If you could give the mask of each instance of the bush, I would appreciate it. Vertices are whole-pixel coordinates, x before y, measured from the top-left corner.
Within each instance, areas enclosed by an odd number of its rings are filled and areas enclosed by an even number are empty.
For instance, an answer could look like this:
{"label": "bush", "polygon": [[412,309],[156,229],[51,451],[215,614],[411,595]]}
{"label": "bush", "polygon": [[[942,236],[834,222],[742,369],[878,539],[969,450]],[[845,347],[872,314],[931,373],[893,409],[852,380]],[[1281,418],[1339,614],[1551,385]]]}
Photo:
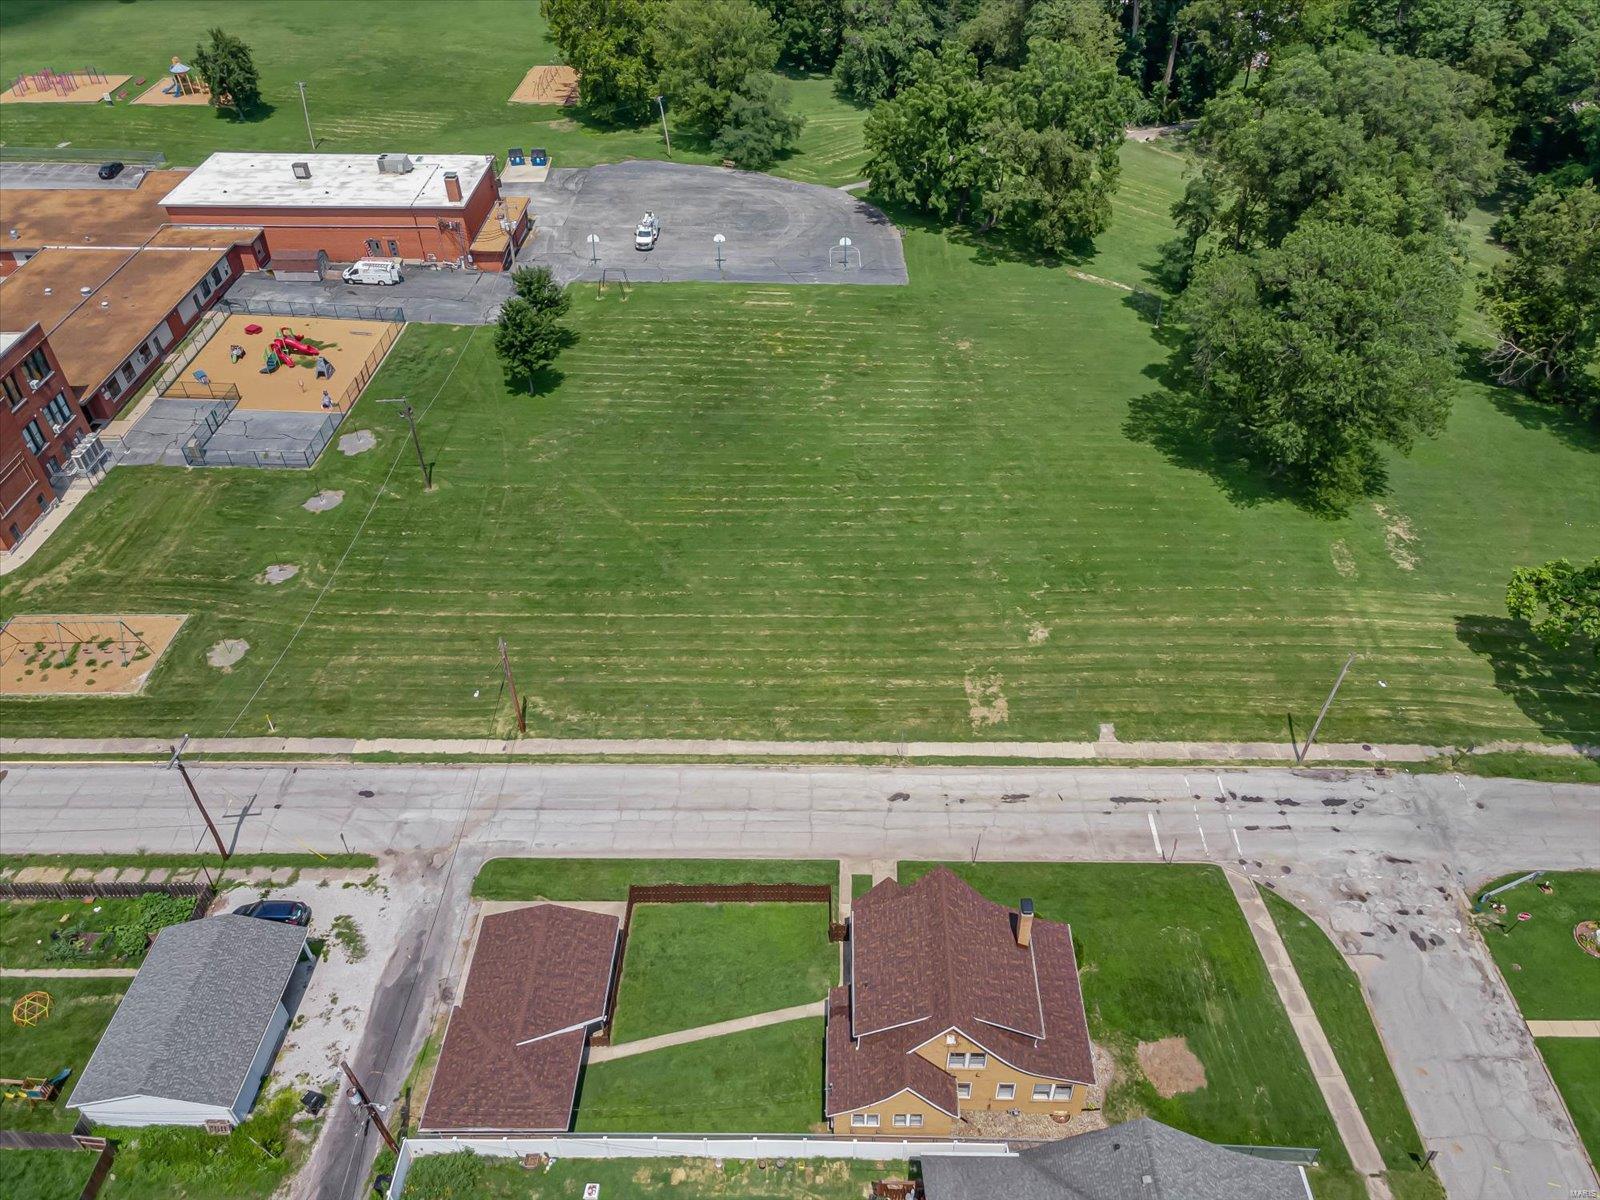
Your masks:
{"label": "bush", "polygon": [[125,958],[137,958],[144,954],[149,938],[164,928],[188,920],[196,904],[192,897],[172,896],[155,892],[147,892],[140,896],[136,911],[132,918],[111,927],[108,933],[118,956]]}

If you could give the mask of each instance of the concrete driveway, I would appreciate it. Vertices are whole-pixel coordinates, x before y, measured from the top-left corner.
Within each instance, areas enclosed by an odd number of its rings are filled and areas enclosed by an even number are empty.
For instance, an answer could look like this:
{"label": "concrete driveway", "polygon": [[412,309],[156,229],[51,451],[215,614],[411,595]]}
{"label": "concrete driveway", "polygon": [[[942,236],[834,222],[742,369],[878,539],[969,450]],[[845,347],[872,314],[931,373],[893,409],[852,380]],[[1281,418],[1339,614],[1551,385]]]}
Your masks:
{"label": "concrete driveway", "polygon": [[227,294],[230,301],[272,301],[306,307],[296,310],[306,315],[338,316],[350,307],[397,306],[404,310],[407,322],[471,325],[490,324],[496,319],[501,302],[512,294],[510,275],[468,271],[436,270],[413,266],[407,268],[402,283],[392,286],[361,286],[344,284],[336,274],[320,283],[280,281],[261,271],[244,274]]}
{"label": "concrete driveway", "polygon": [[[841,190],[790,181],[761,174],[682,164],[636,161],[579,169],[553,169],[543,184],[506,185],[506,192],[530,196],[535,231],[518,258],[519,264],[549,265],[560,282],[598,279],[604,268],[625,269],[631,282],[729,281],[759,283],[805,283],[906,284],[907,275],[899,231],[880,210]],[[662,221],[661,239],[649,253],[634,250],[634,229],[647,209]],[[841,237],[852,239],[848,270],[829,261]],[[724,234],[722,271],[717,270],[713,235]],[[599,235],[598,262],[592,262],[587,237]]]}

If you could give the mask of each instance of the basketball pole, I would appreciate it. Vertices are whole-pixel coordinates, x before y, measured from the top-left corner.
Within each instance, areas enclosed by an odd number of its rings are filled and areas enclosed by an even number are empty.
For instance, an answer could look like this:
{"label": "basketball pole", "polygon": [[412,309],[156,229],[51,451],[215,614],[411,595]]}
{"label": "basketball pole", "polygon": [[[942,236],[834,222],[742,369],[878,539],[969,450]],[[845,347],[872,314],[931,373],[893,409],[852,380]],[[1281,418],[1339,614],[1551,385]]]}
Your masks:
{"label": "basketball pole", "polygon": [[501,636],[498,640],[498,649],[503,672],[511,697],[520,735],[526,736],[527,731],[525,715],[516,686],[509,658],[507,644]]}

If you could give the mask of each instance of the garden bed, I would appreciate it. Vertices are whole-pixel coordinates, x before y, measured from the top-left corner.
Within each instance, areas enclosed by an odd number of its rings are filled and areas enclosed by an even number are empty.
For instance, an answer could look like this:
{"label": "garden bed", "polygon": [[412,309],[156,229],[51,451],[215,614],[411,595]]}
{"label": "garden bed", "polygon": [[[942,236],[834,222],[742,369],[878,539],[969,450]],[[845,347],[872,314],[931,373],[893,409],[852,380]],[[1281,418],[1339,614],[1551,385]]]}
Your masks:
{"label": "garden bed", "polygon": [[0,964],[10,968],[129,967],[144,961],[149,938],[167,926],[189,920],[196,906],[196,897],[149,892],[137,898],[27,899],[0,899]]}

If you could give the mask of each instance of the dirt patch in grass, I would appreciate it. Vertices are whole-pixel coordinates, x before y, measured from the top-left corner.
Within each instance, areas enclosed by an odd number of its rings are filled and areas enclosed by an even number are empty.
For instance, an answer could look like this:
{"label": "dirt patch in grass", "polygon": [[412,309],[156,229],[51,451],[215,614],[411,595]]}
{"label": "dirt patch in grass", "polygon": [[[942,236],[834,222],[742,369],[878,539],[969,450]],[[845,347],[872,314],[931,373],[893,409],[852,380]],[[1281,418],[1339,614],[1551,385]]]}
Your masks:
{"label": "dirt patch in grass", "polygon": [[1357,567],[1353,556],[1348,546],[1343,539],[1335,539],[1330,546],[1330,553],[1334,567],[1340,576],[1344,578],[1354,578],[1357,574]]}
{"label": "dirt patch in grass", "polygon": [[225,639],[214,644],[207,653],[207,663],[218,670],[228,671],[245,656],[249,649],[249,643],[242,639]]}
{"label": "dirt patch in grass", "polygon": [[1204,1066],[1190,1048],[1185,1037],[1175,1036],[1152,1042],[1140,1042],[1137,1048],[1137,1057],[1142,1071],[1160,1096],[1166,1098],[1200,1090],[1208,1084]]}
{"label": "dirt patch in grass", "polygon": [[375,448],[376,440],[374,432],[370,430],[360,430],[341,436],[337,444],[338,451],[346,456],[354,456]]}
{"label": "dirt patch in grass", "polygon": [[316,512],[328,511],[338,506],[344,498],[344,492],[337,490],[324,490],[306,501],[303,506],[307,511]]}
{"label": "dirt patch in grass", "polygon": [[258,583],[273,585],[281,584],[294,577],[299,572],[299,567],[294,564],[272,564],[256,577]]}
{"label": "dirt patch in grass", "polygon": [[970,725],[975,732],[983,728],[1005,724],[1009,717],[1008,702],[1003,690],[1003,679],[996,671],[980,675],[969,672],[962,684],[967,699]]}
{"label": "dirt patch in grass", "polygon": [[1418,559],[1415,549],[1418,537],[1408,518],[1400,514],[1393,513],[1383,505],[1375,503],[1373,507],[1384,524],[1386,548],[1392,560],[1403,570],[1410,571],[1415,569]]}

